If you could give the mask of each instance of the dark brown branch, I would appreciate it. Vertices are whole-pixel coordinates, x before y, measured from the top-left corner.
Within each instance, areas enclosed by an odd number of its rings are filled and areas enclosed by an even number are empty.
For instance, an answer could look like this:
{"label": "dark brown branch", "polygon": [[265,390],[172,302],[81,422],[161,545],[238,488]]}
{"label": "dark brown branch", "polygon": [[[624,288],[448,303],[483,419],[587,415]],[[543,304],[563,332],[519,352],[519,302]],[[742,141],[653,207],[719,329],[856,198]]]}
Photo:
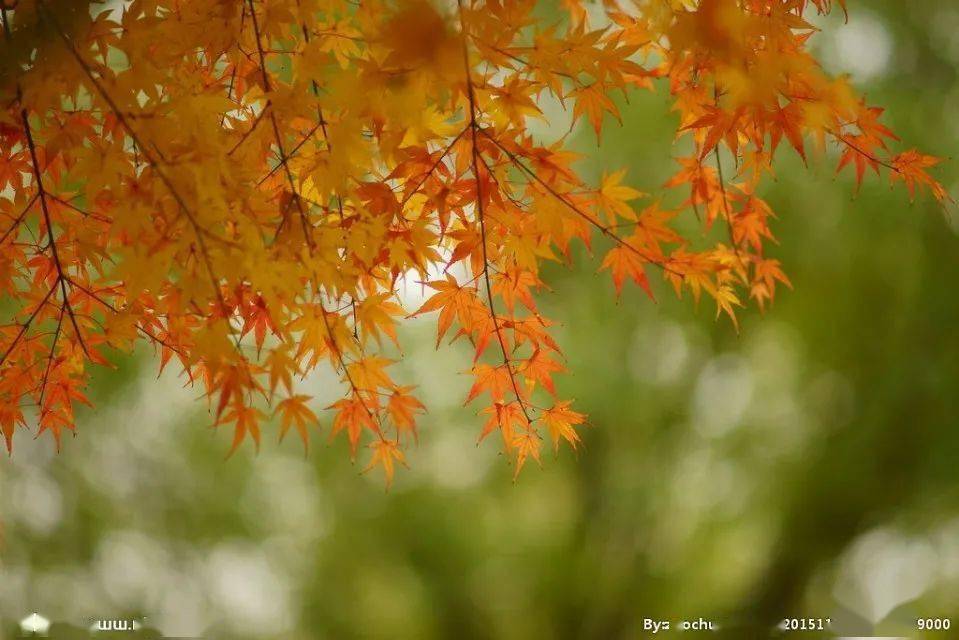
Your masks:
{"label": "dark brown branch", "polygon": [[330,340],[329,345],[333,353],[336,357],[343,371],[354,396],[358,398],[369,418],[377,424],[379,431],[378,435],[381,440],[385,438],[379,413],[374,413],[369,407],[366,400],[361,393],[362,389],[358,387],[354,379],[344,358],[343,353],[338,344],[328,317],[328,313],[321,303],[320,308],[326,330]]}
{"label": "dark brown branch", "polygon": [[[301,225],[305,240],[311,253],[314,247],[312,228],[297,189],[294,177],[288,163],[288,159],[285,152],[281,134],[275,113],[271,108],[271,101],[267,100],[264,112],[269,111],[269,116],[279,155],[280,163],[283,168],[300,216]],[[263,83],[263,89],[267,94],[272,90],[268,71],[266,67],[265,54],[261,38],[261,34],[253,0],[248,0],[248,5],[255,37],[260,70]]]}
{"label": "dark brown branch", "polygon": [[60,287],[63,307],[66,311],[73,327],[78,341],[85,354],[89,359],[89,353],[71,304],[66,286],[66,273],[60,258],[48,205],[46,193],[42,177],[42,172],[37,155],[27,112],[25,108],[21,108],[21,119],[28,145],[35,180],[48,237],[48,241],[57,274],[57,283]]}
{"label": "dark brown branch", "polygon": [[866,158],[875,163],[897,173],[901,174],[902,170],[894,165],[881,159],[874,155],[864,150],[854,143],[850,141],[845,134],[838,133],[830,129],[826,129],[832,136]]}
{"label": "dark brown branch", "polygon": [[24,323],[20,325],[20,329],[14,339],[4,352],[0,359],[0,365],[3,364],[26,333],[40,311],[47,303],[58,286],[54,284]]}
{"label": "dark brown branch", "polygon": [[[297,153],[315,133],[318,130],[322,128],[320,122],[318,124],[312,127],[296,145],[292,148],[287,156],[288,161],[294,157]],[[270,178],[278,171],[282,168],[280,164],[279,163],[257,182],[256,186],[259,187]]]}
{"label": "dark brown branch", "polygon": [[40,393],[37,405],[42,407],[46,388],[49,375],[55,355],[56,349],[61,331],[66,307],[62,306],[59,315],[53,339],[44,373],[40,387]]}
{"label": "dark brown branch", "polygon": [[485,284],[490,315],[492,320],[495,334],[503,356],[503,364],[507,369],[515,397],[528,423],[532,421],[516,380],[516,375],[511,364],[511,359],[495,308],[489,269],[484,197],[480,172],[480,154],[477,142],[477,134],[478,126],[476,114],[476,98],[473,83],[466,38],[467,33],[463,12],[462,0],[458,0],[458,5],[463,36],[462,47],[467,89],[467,97],[470,109],[471,153],[472,169],[476,183],[476,207],[481,235],[481,247],[484,266],[482,275]]}
{"label": "dark brown branch", "polygon": [[2,245],[7,239],[20,225],[29,211],[36,202],[40,194],[34,194],[18,216],[0,239],[0,245]]}
{"label": "dark brown branch", "polygon": [[[317,109],[318,123],[321,128],[324,135],[324,140],[327,146],[328,151],[332,151],[332,146],[327,129],[327,123],[323,113],[322,106],[318,104]],[[304,42],[308,44],[310,41],[310,34],[305,23],[301,23],[300,27],[304,38]],[[319,87],[317,81],[311,77],[311,86],[314,97],[319,98]],[[297,5],[299,8],[299,0],[297,0]]]}

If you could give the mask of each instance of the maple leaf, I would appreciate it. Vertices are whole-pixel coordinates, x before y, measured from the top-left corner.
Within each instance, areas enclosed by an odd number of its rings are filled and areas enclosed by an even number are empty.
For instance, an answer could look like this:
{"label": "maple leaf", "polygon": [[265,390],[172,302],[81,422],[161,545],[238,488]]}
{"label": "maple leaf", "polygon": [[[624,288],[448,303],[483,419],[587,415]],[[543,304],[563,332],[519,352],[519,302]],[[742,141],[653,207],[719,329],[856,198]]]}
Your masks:
{"label": "maple leaf", "polygon": [[619,120],[620,116],[619,110],[607,94],[603,91],[601,86],[595,84],[578,88],[573,94],[575,101],[573,113],[574,120],[586,115],[598,138],[600,137],[604,116],[607,112]]}
{"label": "maple leaf", "polygon": [[319,423],[316,414],[305,404],[313,398],[307,395],[299,394],[287,397],[278,403],[274,413],[280,417],[281,425],[279,438],[281,442],[291,427],[295,427],[303,442],[304,450],[308,450],[309,440],[309,425]]}
{"label": "maple leaf", "polygon": [[554,444],[554,449],[558,450],[560,440],[564,438],[575,450],[580,442],[580,438],[574,427],[585,422],[586,416],[569,408],[573,401],[563,401],[544,411],[541,418],[547,427]]}
{"label": "maple leaf", "polygon": [[771,140],[771,148],[774,153],[782,137],[785,136],[791,145],[805,162],[806,160],[805,145],[803,135],[804,113],[800,105],[793,101],[784,107],[775,109],[772,119]]}
{"label": "maple leaf", "polygon": [[629,220],[636,220],[636,215],[632,208],[625,203],[647,195],[637,190],[621,184],[626,171],[622,170],[603,176],[598,194],[598,203],[602,209],[606,211],[611,223],[615,224],[617,216]]}
{"label": "maple leaf", "polygon": [[75,430],[73,415],[72,409],[68,406],[61,406],[51,409],[44,408],[41,412],[39,423],[38,436],[48,431],[53,435],[57,451],[60,452],[62,433],[64,429],[71,431]]}
{"label": "maple leaf", "polygon": [[236,403],[221,417],[219,424],[234,422],[234,436],[228,455],[232,455],[248,435],[252,438],[258,450],[261,436],[259,423],[267,417],[258,408],[240,403]]}
{"label": "maple leaf", "polygon": [[512,382],[511,371],[507,365],[492,366],[481,362],[472,369],[475,377],[475,381],[468,394],[464,404],[467,404],[485,391],[489,392],[491,398],[495,403],[503,400],[511,388]]}
{"label": "maple leaf", "polygon": [[911,197],[915,197],[917,186],[923,186],[929,189],[937,200],[944,201],[950,199],[944,187],[928,173],[928,169],[939,164],[942,160],[936,157],[924,154],[914,149],[903,152],[891,159],[890,164],[894,169],[890,174],[890,179],[894,182],[901,179],[906,185]]}
{"label": "maple leaf", "polygon": [[735,292],[730,286],[721,286],[714,294],[717,307],[717,312],[716,317],[719,318],[722,313],[726,313],[732,322],[738,333],[739,326],[735,311],[735,307],[741,307],[743,306]]}
{"label": "maple leaf", "polygon": [[335,436],[342,431],[346,431],[350,445],[351,455],[354,459],[359,445],[360,437],[364,428],[376,432],[380,431],[375,422],[369,405],[365,399],[357,394],[355,394],[349,398],[342,398],[326,408],[338,410],[334,419],[331,437]]}
{"label": "maple leaf", "polygon": [[702,129],[706,132],[701,144],[700,155],[701,159],[713,152],[719,142],[724,139],[733,153],[738,153],[738,135],[737,124],[742,115],[742,110],[728,112],[715,106],[707,106],[705,114],[687,126],[682,130],[695,129]]}
{"label": "maple leaf", "polygon": [[776,283],[779,282],[792,289],[791,282],[782,270],[780,261],[773,259],[755,259],[755,276],[750,292],[750,297],[755,298],[760,306],[760,310],[764,310],[766,302],[774,299]]}
{"label": "maple leaf", "polygon": [[733,239],[738,245],[745,241],[758,251],[762,249],[764,239],[774,240],[773,236],[768,224],[768,218],[775,216],[767,204],[758,198],[750,197],[741,211],[737,213],[731,222]]}
{"label": "maple leaf", "polygon": [[413,435],[414,439],[418,439],[416,428],[416,415],[421,412],[425,412],[426,408],[418,399],[408,393],[413,390],[413,386],[400,386],[395,389],[387,401],[386,410],[397,430],[397,435],[408,432]]}
{"label": "maple leaf", "polygon": [[544,285],[534,273],[528,270],[522,269],[515,265],[511,265],[501,273],[495,275],[493,279],[493,292],[502,297],[504,303],[510,312],[514,311],[517,299],[528,309],[535,312],[536,306],[532,293],[532,289]]}
{"label": "maple leaf", "polygon": [[0,405],[0,431],[3,435],[8,453],[12,453],[12,444],[13,436],[17,426],[21,426],[26,427],[26,424],[23,413],[18,409],[4,405]]}
{"label": "maple leaf", "polygon": [[563,366],[550,357],[541,349],[537,347],[521,367],[522,374],[526,377],[529,387],[528,394],[532,392],[536,383],[541,384],[549,393],[555,397],[556,391],[552,374],[566,370]]}
{"label": "maple leaf", "polygon": [[374,391],[379,388],[392,389],[394,384],[384,369],[394,362],[386,358],[375,356],[368,356],[347,365],[347,382],[352,381],[360,391]]}
{"label": "maple leaf", "polygon": [[627,278],[630,278],[644,290],[650,298],[654,297],[644,269],[647,261],[641,257],[635,247],[628,246],[616,246],[607,253],[600,268],[611,270],[617,296],[621,295],[623,285]]}
{"label": "maple leaf", "polygon": [[258,384],[253,377],[251,369],[246,364],[229,364],[219,368],[214,372],[208,369],[211,379],[208,383],[208,394],[211,398],[214,393],[218,393],[218,401],[215,412],[215,418],[219,422],[224,411],[231,402],[239,405],[243,404],[245,395],[249,390],[258,389]]}
{"label": "maple leaf", "polygon": [[356,318],[363,331],[364,340],[370,335],[379,343],[381,333],[385,333],[398,347],[394,317],[405,315],[401,306],[388,300],[392,293],[382,293],[367,297],[356,306]]}
{"label": "maple leaf", "polygon": [[290,354],[291,349],[290,345],[284,344],[270,351],[266,360],[266,367],[269,372],[269,388],[271,397],[274,394],[279,385],[282,385],[288,393],[292,393],[293,389],[293,376],[300,372],[297,362]]}
{"label": "maple leaf", "polygon": [[268,330],[275,334],[276,332],[268,309],[262,296],[257,296],[253,304],[249,306],[244,319],[244,324],[240,334],[241,340],[248,332],[253,331],[258,351],[261,349]]}
{"label": "maple leaf", "polygon": [[516,443],[514,435],[518,430],[525,431],[529,424],[522,407],[518,402],[504,403],[497,402],[481,411],[479,415],[490,415],[478,439],[479,443],[494,431],[499,430],[505,447],[510,452]]}
{"label": "maple leaf", "polygon": [[446,281],[433,281],[425,283],[438,292],[428,299],[411,317],[437,310],[441,310],[437,324],[437,348],[455,318],[464,327],[471,327],[476,316],[485,316],[486,313],[476,295],[475,289],[467,287],[461,287],[455,277],[447,272]]}
{"label": "maple leaf", "polygon": [[514,436],[512,443],[512,447],[516,452],[516,467],[514,473],[514,480],[518,477],[527,459],[531,457],[541,464],[540,455],[541,440],[539,436],[534,433],[526,432]]}
{"label": "maple leaf", "polygon": [[880,146],[880,142],[874,138],[862,135],[843,135],[838,139],[846,145],[846,149],[840,159],[837,169],[837,175],[847,166],[854,166],[855,170],[857,190],[862,184],[867,168],[871,168],[879,176],[880,161],[875,154],[876,149]]}
{"label": "maple leaf", "polygon": [[377,440],[370,444],[373,454],[370,462],[364,470],[365,473],[377,466],[382,466],[385,475],[387,489],[392,485],[395,470],[394,465],[396,462],[406,467],[405,456],[403,452],[399,447],[398,443],[390,440]]}

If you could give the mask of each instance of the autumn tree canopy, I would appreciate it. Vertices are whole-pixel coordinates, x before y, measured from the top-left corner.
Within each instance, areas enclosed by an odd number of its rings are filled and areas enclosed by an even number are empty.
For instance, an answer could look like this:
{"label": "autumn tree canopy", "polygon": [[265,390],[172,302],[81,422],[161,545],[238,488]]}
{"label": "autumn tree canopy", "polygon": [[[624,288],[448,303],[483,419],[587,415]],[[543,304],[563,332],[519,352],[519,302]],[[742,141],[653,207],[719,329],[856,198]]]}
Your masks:
{"label": "autumn tree canopy", "polygon": [[[425,408],[409,381],[395,381],[390,372],[399,322],[425,314],[437,318],[437,345],[461,339],[471,344],[473,385],[466,398],[483,414],[480,438],[495,434],[518,472],[530,457],[538,460],[544,439],[576,447],[586,416],[557,394],[553,379],[566,365],[536,302],[544,262],[565,260],[576,243],[599,249],[598,266],[610,273],[618,296],[631,281],[651,296],[650,278],[664,278],[679,297],[707,298],[735,324],[736,309],[751,302],[763,308],[789,280],[769,251],[774,213],[761,194],[778,154],[792,153],[817,164],[830,144],[841,150],[837,170],[880,174],[945,202],[949,196],[927,172],[939,160],[907,147],[881,121],[882,110],[858,97],[846,78],[828,76],[809,51],[810,15],[838,9],[828,0],[564,0],[560,9],[530,0],[135,0],[128,2],[4,1],[0,98],[0,425],[9,450],[18,428],[34,425],[57,441],[73,427],[92,368],[144,341],[206,393],[215,424],[232,428],[234,449],[249,437],[258,445],[264,423],[275,414],[281,437],[294,429],[306,446],[320,410],[328,409],[330,428],[391,478]],[[542,100],[555,99],[602,136],[621,115],[614,97],[641,90],[669,92],[676,115],[676,173],[665,185],[628,186],[623,169],[589,185],[578,173],[565,137],[547,143],[530,134],[529,123],[543,117]],[[296,388],[295,379],[323,365],[342,375],[343,398],[324,408]],[[403,283],[421,283],[431,295],[420,309],[403,309],[396,294]],[[694,218],[708,234],[682,235],[675,222]]]}

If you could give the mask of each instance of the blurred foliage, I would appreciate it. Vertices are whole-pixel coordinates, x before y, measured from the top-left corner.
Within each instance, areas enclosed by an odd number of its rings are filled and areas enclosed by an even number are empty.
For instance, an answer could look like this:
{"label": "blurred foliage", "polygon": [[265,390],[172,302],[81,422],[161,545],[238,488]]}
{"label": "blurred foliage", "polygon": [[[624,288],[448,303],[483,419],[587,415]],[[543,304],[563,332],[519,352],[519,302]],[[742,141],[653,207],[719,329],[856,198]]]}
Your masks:
{"label": "blurred foliage", "polygon": [[[468,353],[432,350],[428,320],[409,328],[420,347],[401,364],[431,406],[416,448],[390,491],[349,463],[345,442],[318,442],[305,458],[294,439],[224,460],[228,435],[208,432],[193,392],[172,375],[154,383],[148,352],[97,379],[97,412],[83,416],[79,435],[55,456],[46,442],[27,443],[0,464],[3,545],[0,549],[0,638],[14,637],[14,622],[31,611],[76,624],[92,618],[146,617],[146,623],[172,635],[248,638],[645,638],[644,621],[707,618],[752,628],[729,637],[749,637],[786,616],[831,618],[836,632],[848,635],[912,635],[918,617],[950,617],[959,628],[959,296],[954,285],[959,259],[956,221],[923,198],[915,204],[873,179],[854,200],[851,181],[834,179],[825,161],[811,180],[791,158],[766,196],[780,213],[776,257],[782,260],[796,290],[783,291],[770,311],[744,313],[740,335],[708,309],[661,294],[656,305],[636,291],[616,303],[609,282],[593,277],[598,262],[584,252],[546,274],[555,291],[544,300],[546,314],[564,320],[561,336],[571,372],[562,389],[592,417],[578,456],[564,450],[517,480],[492,441],[474,448],[481,420],[457,405],[467,383]],[[837,22],[817,38],[835,68],[875,73],[858,79],[872,102],[887,105],[889,122],[913,145],[947,157],[958,139],[959,6],[932,1],[851,3],[851,24]],[[588,131],[577,134],[596,171],[628,164],[635,182],[653,189],[669,175],[671,117],[661,96],[631,96],[624,127],[597,151]],[[318,394],[336,384],[332,376],[304,381]],[[959,171],[954,159],[938,175],[954,185]],[[886,42],[888,59],[874,71]]]}

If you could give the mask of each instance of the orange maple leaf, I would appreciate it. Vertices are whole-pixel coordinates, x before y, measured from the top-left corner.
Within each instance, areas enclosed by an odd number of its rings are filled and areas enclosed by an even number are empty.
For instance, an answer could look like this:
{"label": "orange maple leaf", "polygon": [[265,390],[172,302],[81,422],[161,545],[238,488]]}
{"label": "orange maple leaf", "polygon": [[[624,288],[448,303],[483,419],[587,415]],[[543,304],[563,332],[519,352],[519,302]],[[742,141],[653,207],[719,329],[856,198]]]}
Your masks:
{"label": "orange maple leaf", "polygon": [[313,398],[307,395],[299,394],[290,396],[279,402],[273,415],[279,415],[281,423],[279,438],[281,442],[291,427],[295,427],[303,443],[304,449],[308,451],[309,439],[309,425],[319,423],[316,414],[305,404]]}

